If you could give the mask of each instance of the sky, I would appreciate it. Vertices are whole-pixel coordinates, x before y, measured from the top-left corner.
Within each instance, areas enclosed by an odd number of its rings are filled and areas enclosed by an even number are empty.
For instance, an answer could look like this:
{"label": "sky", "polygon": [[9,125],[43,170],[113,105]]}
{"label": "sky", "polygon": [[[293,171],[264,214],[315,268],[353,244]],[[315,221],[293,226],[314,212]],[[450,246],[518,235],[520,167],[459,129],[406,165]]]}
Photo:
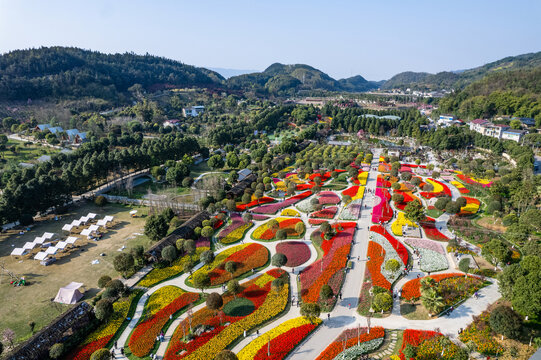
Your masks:
{"label": "sky", "polygon": [[371,0],[331,1],[309,0],[230,0],[155,0],[151,1],[129,0],[46,0],[0,0],[0,54],[17,49],[45,46],[73,46],[110,53],[125,52],[163,56],[198,66],[221,68],[263,70],[273,62],[309,64],[338,79],[359,74],[370,80],[383,80],[403,71],[419,71],[434,72],[472,68],[508,56],[541,51],[541,0]]}

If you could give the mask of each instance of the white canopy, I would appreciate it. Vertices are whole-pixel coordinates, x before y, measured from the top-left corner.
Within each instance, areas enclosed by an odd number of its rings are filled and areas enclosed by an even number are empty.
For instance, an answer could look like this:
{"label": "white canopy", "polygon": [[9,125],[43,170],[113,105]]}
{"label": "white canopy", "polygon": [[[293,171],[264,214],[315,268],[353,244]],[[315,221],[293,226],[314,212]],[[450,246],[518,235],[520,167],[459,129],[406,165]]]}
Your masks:
{"label": "white canopy", "polygon": [[37,253],[34,257],[35,260],[41,260],[39,261],[46,259],[48,256],[49,255],[45,252],[41,251]]}
{"label": "white canopy", "polygon": [[34,239],[34,243],[39,244],[43,244],[45,242],[45,238],[41,237],[37,237]]}
{"label": "white canopy", "polygon": [[89,218],[84,216],[79,219],[79,220],[81,223],[85,223],[88,222]]}
{"label": "white canopy", "polygon": [[98,214],[92,213],[88,213],[86,217],[90,219],[94,219],[97,215]]}
{"label": "white canopy", "polygon": [[56,245],[57,248],[60,249],[64,249],[68,244],[67,242],[63,241],[59,241]]}
{"label": "white canopy", "polygon": [[50,247],[45,250],[46,255],[47,254],[52,255],[56,254],[56,253],[59,249],[57,247],[53,246]]}
{"label": "white canopy", "polygon": [[63,231],[69,231],[67,232],[71,231],[74,226],[75,225],[69,224],[65,224],[62,228]]}
{"label": "white canopy", "polygon": [[53,238],[55,234],[54,233],[46,232],[42,235],[42,238],[47,239],[51,239]]}
{"label": "white canopy", "polygon": [[79,220],[73,220],[71,224],[71,225],[75,226],[79,226],[81,225],[81,221]]}
{"label": "white canopy", "polygon": [[68,244],[74,244],[78,239],[79,241],[79,238],[71,236],[69,237],[64,241]]}
{"label": "white canopy", "polygon": [[24,255],[26,253],[26,249],[22,248],[15,248],[11,253],[11,255],[16,256]]}
{"label": "white canopy", "polygon": [[137,212],[137,210],[133,210],[128,213],[131,215],[135,215]]}
{"label": "white canopy", "polygon": [[23,247],[23,249],[29,249],[27,250],[33,249],[36,245],[36,243],[32,242],[26,242]]}
{"label": "white canopy", "polygon": [[103,219],[102,220],[98,220],[97,222],[97,226],[106,226],[107,224],[107,220]]}
{"label": "white canopy", "polygon": [[74,304],[78,302],[83,296],[78,289],[83,286],[83,283],[72,282],[64,287],[60,288],[54,300],[56,302],[66,304]]}
{"label": "white canopy", "polygon": [[83,229],[80,234],[84,236],[90,236],[91,232],[92,232],[91,230],[87,228],[88,229]]}
{"label": "white canopy", "polygon": [[112,216],[106,216],[102,219],[105,220],[108,222],[109,222],[113,221],[114,217]]}
{"label": "white canopy", "polygon": [[97,225],[92,225],[88,227],[88,230],[93,231],[91,232],[99,230],[99,226]]}

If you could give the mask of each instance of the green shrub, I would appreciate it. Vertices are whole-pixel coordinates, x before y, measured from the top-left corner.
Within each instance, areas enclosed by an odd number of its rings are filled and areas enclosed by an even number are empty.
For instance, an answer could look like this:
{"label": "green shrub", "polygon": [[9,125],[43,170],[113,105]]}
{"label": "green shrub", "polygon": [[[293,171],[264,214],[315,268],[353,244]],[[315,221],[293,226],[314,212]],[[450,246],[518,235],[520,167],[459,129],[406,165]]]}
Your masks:
{"label": "green shrub", "polygon": [[95,206],[96,205],[102,207],[107,204],[107,200],[104,196],[100,195],[94,199]]}

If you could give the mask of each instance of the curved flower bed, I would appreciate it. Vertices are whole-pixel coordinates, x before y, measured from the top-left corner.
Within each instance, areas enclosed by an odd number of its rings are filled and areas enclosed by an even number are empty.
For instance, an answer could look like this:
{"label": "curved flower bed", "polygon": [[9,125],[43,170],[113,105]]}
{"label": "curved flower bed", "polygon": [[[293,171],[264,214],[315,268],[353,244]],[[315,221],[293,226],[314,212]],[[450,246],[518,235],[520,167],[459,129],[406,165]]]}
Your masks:
{"label": "curved flower bed", "polygon": [[370,273],[371,280],[373,285],[381,287],[390,290],[391,288],[391,284],[385,277],[381,272],[382,265],[384,264],[385,258],[385,252],[382,246],[375,242],[371,240],[368,244],[368,248],[367,255],[370,259],[367,263],[367,268]]}
{"label": "curved flower bed", "polygon": [[288,207],[312,195],[312,191],[305,191],[305,192],[298,194],[278,203],[274,203],[260,206],[252,210],[257,213],[268,214],[275,214],[280,210]]}
{"label": "curved flower bed", "polygon": [[377,187],[390,188],[392,184],[399,180],[395,177],[390,177],[390,179],[389,180],[385,180],[386,175],[378,174],[376,181],[376,185]]}
{"label": "curved flower bed", "polygon": [[[295,227],[297,223],[302,223],[302,220],[298,218],[282,218],[280,217],[275,219],[279,222],[279,229],[285,229],[287,233],[287,238],[295,238],[300,236],[303,234],[300,234],[295,231]],[[268,227],[268,222],[259,226],[252,234],[252,238],[255,240],[269,241],[274,239],[277,233]]]}
{"label": "curved flower bed", "polygon": [[86,337],[80,345],[79,345],[64,358],[67,360],[89,360],[92,354],[97,350],[106,346],[121,326],[126,319],[131,303],[134,299],[136,294],[134,292],[126,301],[118,301],[113,304],[114,311],[109,320],[100,326]]}
{"label": "curved flower bed", "polygon": [[489,311],[485,311],[477,317],[474,317],[474,321],[459,335],[459,339],[464,343],[473,342],[477,346],[475,350],[483,354],[490,354],[503,353],[504,351],[503,347],[493,338],[492,330],[489,323],[490,313]]}
{"label": "curved flower bed", "polygon": [[462,207],[458,215],[463,216],[473,215],[473,214],[477,213],[480,207],[480,201],[474,198],[470,197],[463,197],[466,199],[467,203],[464,207]]}
{"label": "curved flower bed", "polygon": [[430,339],[437,336],[441,336],[442,334],[438,332],[432,331],[422,330],[418,330],[406,329],[403,333],[403,338],[402,345],[400,349],[400,356],[401,360],[406,360],[404,355],[402,351],[406,348],[407,344],[412,346],[417,347],[425,340]]}
{"label": "curved flower bed", "polygon": [[398,212],[397,219],[392,223],[391,228],[392,231],[394,235],[401,236],[403,235],[403,229],[402,231],[403,226],[419,227],[417,225],[406,218],[404,213],[402,212]]}
{"label": "curved flower bed", "polygon": [[340,219],[345,220],[358,220],[360,216],[362,208],[362,199],[358,199],[350,202],[348,206],[344,208],[340,214]]}
{"label": "curved flower bed", "polygon": [[200,295],[196,293],[187,293],[178,288],[172,286],[168,286],[160,289],[151,295],[146,307],[148,308],[149,316],[146,320],[141,321],[134,330],[131,335],[128,345],[133,355],[140,357],[148,355],[154,346],[157,337],[164,326],[172,315],[186,307],[188,305],[198,300]]}
{"label": "curved flower bed", "polygon": [[456,187],[461,194],[466,194],[470,192],[463,184],[455,180],[450,181],[450,183]]}
{"label": "curved flower bed", "polygon": [[[402,298],[409,300],[414,297],[420,297],[421,295],[420,286],[421,288],[421,279],[426,278],[424,277],[420,278],[409,280],[402,288]],[[431,275],[429,276],[437,282],[441,282],[443,280],[455,278],[465,278],[464,274],[460,273],[445,273],[443,274],[439,274]],[[481,282],[477,277],[469,276],[466,278],[470,278],[477,282]]]}
{"label": "curved flower bed", "polygon": [[380,223],[387,222],[392,219],[393,213],[390,203],[391,195],[387,189],[377,188],[375,195],[380,198],[380,202],[375,206],[373,207],[372,220],[373,223]]}
{"label": "curved flower bed", "polygon": [[452,197],[452,195],[451,191],[448,186],[439,181],[435,180],[429,177],[426,181],[434,187],[433,191],[429,192],[420,192],[421,196],[426,197],[424,198],[430,199],[434,197],[444,196],[445,195],[451,197]]}
{"label": "curved flower bed", "polygon": [[406,245],[407,244],[418,250],[421,256],[420,263],[420,267],[422,271],[427,272],[433,272],[445,270],[449,268],[447,259],[443,248],[441,245],[430,240],[422,239],[409,238],[405,240]]}
{"label": "curved flower bed", "polygon": [[240,214],[236,213],[231,213],[231,223],[219,232],[217,236],[217,240],[224,244],[229,244],[233,243],[242,239],[244,234],[253,224],[251,223],[245,223]]}
{"label": "curved flower bed", "polygon": [[276,200],[270,197],[263,197],[258,200],[257,199],[245,204],[243,204],[237,205],[237,211],[243,211],[252,207],[257,206],[268,203],[272,203]]}
{"label": "curved flower bed", "polygon": [[342,195],[347,195],[351,196],[353,202],[354,201],[360,199],[362,199],[364,195],[365,187],[363,186],[353,186],[349,188],[343,191],[342,190]]}
{"label": "curved flower bed", "polygon": [[[381,344],[385,335],[384,327],[374,327],[370,328],[370,332],[368,334],[368,329],[363,327],[359,329],[349,329],[342,332],[340,336],[327,347],[315,360],[332,360],[337,358],[337,356],[341,355],[344,349],[344,340],[346,340],[346,349],[357,347],[357,343],[364,344],[372,344],[369,346],[365,346],[366,351],[358,354],[359,355],[372,351],[378,348]],[[375,340],[380,340],[379,345],[374,346],[379,342]],[[345,357],[344,359],[349,359],[349,357]],[[355,360],[355,357],[351,358]]]}
{"label": "curved flower bed", "polygon": [[[422,202],[417,197],[413,195],[412,191],[407,190],[407,187],[406,189],[396,190],[394,190],[394,193],[400,194],[404,196],[404,201],[400,203],[395,203],[396,208],[400,209],[400,210],[404,211],[407,204],[412,201],[417,201],[422,204]],[[402,184],[400,184],[404,186],[406,185]]]}
{"label": "curved flower bed", "polygon": [[424,231],[426,236],[430,239],[438,241],[447,241],[450,239],[449,238],[440,232],[436,227],[435,222],[436,224],[435,219],[428,217],[426,217],[424,221],[420,222],[420,224]]}
{"label": "curved flower bed", "polygon": [[317,218],[330,219],[334,218],[334,217],[338,211],[338,207],[337,206],[333,206],[311,213],[309,216],[312,218]]}
{"label": "curved flower bed", "polygon": [[276,252],[284,254],[287,258],[287,262],[285,266],[292,267],[296,267],[304,263],[309,260],[311,256],[311,252],[309,247],[305,243],[298,241],[288,241],[279,243],[276,247]]}
{"label": "curved flower bed", "polygon": [[301,216],[299,212],[297,210],[293,209],[283,209],[280,215],[282,216],[295,217],[299,217]]}
{"label": "curved flower bed", "polygon": [[355,345],[347,349],[339,354],[335,359],[338,360],[353,360],[358,359],[360,355],[368,353],[373,351],[379,348],[383,344],[384,338],[378,338],[361,344],[359,345]]}
{"label": "curved flower bed", "polygon": [[340,199],[338,195],[331,191],[323,191],[319,193],[318,200],[320,205],[326,205],[330,204],[334,205],[340,203]]}
{"label": "curved flower bed", "polygon": [[[267,332],[262,336],[258,337],[252,341],[237,354],[238,360],[262,360],[267,359],[280,360],[284,358],[311,332],[322,322],[318,317],[312,322],[303,316],[298,318],[290,319]],[[270,348],[270,357],[266,354]]]}
{"label": "curved flower bed", "polygon": [[392,165],[387,163],[383,163],[379,162],[381,163],[378,166],[378,171],[384,173],[389,173],[391,170]]}
{"label": "curved flower bed", "polygon": [[469,184],[479,186],[486,188],[491,187],[492,183],[492,182],[486,179],[479,179],[472,177],[468,177],[462,174],[463,173],[458,173],[457,176],[459,179]]}
{"label": "curved flower bed", "polygon": [[[196,312],[188,319],[183,320],[173,335],[165,354],[164,359],[169,360],[190,359],[188,360],[214,359],[217,354],[249,330],[280,314],[285,308],[289,298],[289,281],[278,292],[271,290],[271,281],[280,276],[287,276],[282,270],[274,269],[255,279],[243,284],[243,291],[237,297],[244,297],[250,300],[255,306],[255,311],[246,316],[221,316],[206,307]],[[212,326],[213,330],[204,333],[189,342],[183,342],[183,333],[189,327],[190,321],[193,328],[199,325],[207,325]],[[233,299],[233,295],[224,295],[224,305]],[[256,284],[264,275],[266,277],[265,284]]]}
{"label": "curved flower bed", "polygon": [[[400,259],[404,265],[407,265],[409,256],[407,250],[403,244],[401,243],[390,234],[389,234],[385,228],[380,225],[374,225],[370,227],[370,231],[381,235],[391,244],[393,248],[397,253],[399,255]],[[384,248],[386,246],[383,244]]]}
{"label": "curved flower bed", "polygon": [[269,216],[258,214],[252,214],[252,216],[253,220],[258,221],[266,220],[269,219]]}
{"label": "curved flower bed", "polygon": [[368,172],[361,170],[359,170],[359,175],[358,173],[357,177],[352,179],[355,184],[360,185],[366,185],[367,180],[368,176]]}
{"label": "curved flower bed", "polygon": [[[214,286],[222,284],[233,278],[241,275],[253,269],[263,266],[268,262],[269,256],[269,252],[267,248],[259,244],[252,243],[239,245],[227,249],[218,254],[213,262],[209,266],[205,266],[196,271],[193,275],[187,279],[191,281],[194,275],[200,272],[208,272],[211,282],[211,286]],[[231,274],[225,270],[225,264],[230,261],[237,263],[237,268],[235,272]],[[206,270],[210,268],[210,271]]]}
{"label": "curved flower bed", "polygon": [[317,219],[312,218],[308,219],[309,224],[314,225],[319,225],[323,223],[328,221],[329,220],[321,219]]}

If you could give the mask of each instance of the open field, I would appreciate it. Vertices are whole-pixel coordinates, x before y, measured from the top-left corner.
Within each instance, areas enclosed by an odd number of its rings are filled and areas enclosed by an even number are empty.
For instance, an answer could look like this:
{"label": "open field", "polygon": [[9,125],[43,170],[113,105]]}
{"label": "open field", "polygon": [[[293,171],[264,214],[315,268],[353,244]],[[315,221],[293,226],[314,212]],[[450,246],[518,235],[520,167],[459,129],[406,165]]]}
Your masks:
{"label": "open field", "polygon": [[[0,235],[0,262],[4,262],[7,269],[20,276],[25,276],[28,285],[24,287],[14,287],[9,284],[10,280],[8,276],[0,276],[0,329],[10,328],[14,330],[19,341],[30,336],[29,321],[35,321],[37,331],[69,307],[52,302],[59,288],[73,281],[84,283],[86,289],[85,300],[97,294],[97,280],[103,275],[118,276],[112,265],[113,258],[122,246],[129,248],[138,244],[148,247],[149,241],[147,237],[142,235],[147,208],[137,208],[139,217],[131,218],[129,212],[131,207],[115,204],[109,204],[102,208],[89,203],[73,209],[59,221],[49,220],[41,222],[23,235],[11,230]],[[49,266],[43,266],[37,261],[30,258],[17,259],[9,255],[14,247],[21,246],[46,232],[62,233],[61,226],[89,212],[95,212],[100,219],[105,215],[114,215],[116,225],[107,231],[102,239],[97,242],[91,241]],[[101,262],[96,265],[90,265],[95,258]],[[102,252],[106,256],[99,256]]]}
{"label": "open field", "polygon": [[[36,159],[43,155],[50,155],[58,152],[58,150],[47,146],[39,146],[32,143],[9,139],[6,145],[6,150],[0,153],[0,168],[1,168],[11,161],[17,164],[21,162],[32,162]],[[17,152],[15,153],[9,149],[14,146],[18,148]]]}

